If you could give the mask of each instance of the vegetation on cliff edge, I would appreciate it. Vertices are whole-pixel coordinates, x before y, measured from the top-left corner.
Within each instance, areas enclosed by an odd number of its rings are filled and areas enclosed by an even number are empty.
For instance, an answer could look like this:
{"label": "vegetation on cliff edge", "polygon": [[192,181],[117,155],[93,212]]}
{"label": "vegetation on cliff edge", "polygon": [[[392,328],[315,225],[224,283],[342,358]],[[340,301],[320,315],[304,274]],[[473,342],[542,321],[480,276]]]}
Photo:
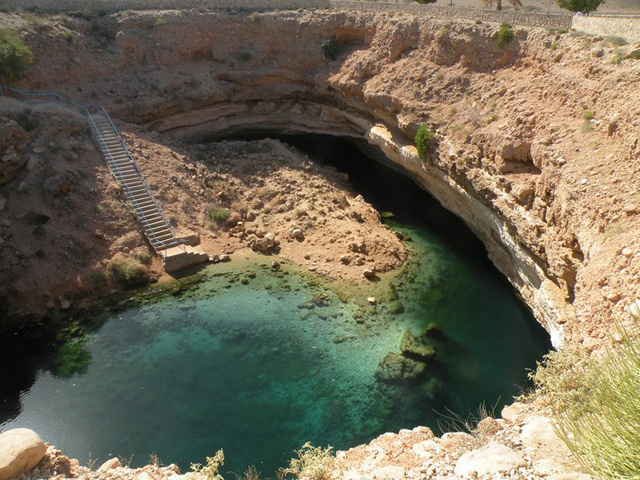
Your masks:
{"label": "vegetation on cliff edge", "polygon": [[3,28],[0,31],[0,78],[4,81],[15,81],[20,79],[34,59],[33,55],[29,47],[24,44],[19,34],[11,29]]}
{"label": "vegetation on cliff edge", "polygon": [[634,303],[629,309],[636,322],[629,328],[618,327],[618,336],[600,359],[590,358],[586,352],[574,348],[548,354],[532,377],[539,393],[547,395],[557,419],[557,433],[567,445],[579,462],[593,475],[599,478],[615,478],[638,479],[640,470],[640,300]]}

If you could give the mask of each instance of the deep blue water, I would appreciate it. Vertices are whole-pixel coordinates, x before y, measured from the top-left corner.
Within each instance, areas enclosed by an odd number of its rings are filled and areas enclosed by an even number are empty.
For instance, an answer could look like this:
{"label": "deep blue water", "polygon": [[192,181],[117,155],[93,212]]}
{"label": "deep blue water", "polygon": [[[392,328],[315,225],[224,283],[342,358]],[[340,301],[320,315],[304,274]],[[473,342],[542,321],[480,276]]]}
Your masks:
{"label": "deep blue water", "polygon": [[[526,372],[550,348],[549,339],[488,260],[482,246],[460,222],[409,181],[374,162],[347,145],[306,138],[296,146],[350,174],[356,189],[379,209],[394,212],[394,228],[410,236],[413,259],[406,273],[392,282],[405,311],[391,314],[384,292],[379,295],[382,304],[374,308],[365,304],[366,292],[336,285],[322,286],[315,277],[287,265],[279,272],[271,271],[265,258],[250,256],[205,269],[203,281],[179,296],[165,295],[160,300],[96,318],[100,327],[77,348],[68,348],[54,358],[52,367],[39,369],[32,385],[20,392],[20,411],[0,416],[0,430],[26,426],[83,463],[92,458],[101,462],[112,456],[133,457],[132,465],[146,463],[150,453],[157,453],[164,463],[178,463],[183,470],[223,447],[227,461],[221,472],[241,472],[250,464],[270,477],[305,441],[347,449],[385,432],[425,425],[437,429],[440,414],[451,410],[464,416],[481,404],[503,406],[526,382]],[[399,352],[400,340],[406,329],[418,335],[430,324],[436,324],[442,333],[433,341],[439,359],[428,366],[428,375],[418,382],[390,385],[376,381],[374,373],[387,352]],[[319,295],[324,295],[313,309],[304,306]]]}

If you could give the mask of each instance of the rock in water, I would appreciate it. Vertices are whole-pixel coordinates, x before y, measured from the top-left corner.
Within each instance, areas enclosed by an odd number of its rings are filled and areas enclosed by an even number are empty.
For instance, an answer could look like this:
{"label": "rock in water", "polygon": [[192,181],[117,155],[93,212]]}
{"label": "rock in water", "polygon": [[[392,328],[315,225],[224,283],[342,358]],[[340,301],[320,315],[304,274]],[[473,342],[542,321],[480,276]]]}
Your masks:
{"label": "rock in water", "polygon": [[8,480],[27,472],[36,466],[44,456],[46,452],[46,447],[40,436],[30,429],[20,428],[11,430],[0,434],[0,480]]}
{"label": "rock in water", "polygon": [[433,359],[436,355],[436,349],[431,345],[424,343],[424,337],[417,337],[413,335],[407,330],[404,334],[401,340],[400,349],[404,356],[423,362]]}
{"label": "rock in water", "polygon": [[375,377],[380,381],[387,383],[395,383],[415,381],[419,379],[425,372],[426,368],[426,364],[405,357],[399,354],[391,352],[386,355],[380,363],[375,373]]}

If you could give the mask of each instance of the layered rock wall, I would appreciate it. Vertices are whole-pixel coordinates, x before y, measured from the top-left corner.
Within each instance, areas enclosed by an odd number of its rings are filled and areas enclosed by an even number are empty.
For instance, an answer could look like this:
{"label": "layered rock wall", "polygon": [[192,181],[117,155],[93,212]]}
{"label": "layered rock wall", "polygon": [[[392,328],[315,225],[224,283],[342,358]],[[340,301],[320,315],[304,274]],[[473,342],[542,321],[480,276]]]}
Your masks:
{"label": "layered rock wall", "polygon": [[[38,60],[24,86],[49,88],[106,104],[115,116],[166,135],[197,141],[242,133],[265,132],[285,133],[308,132],[347,136],[376,145],[379,157],[412,176],[451,210],[463,218],[485,244],[492,260],[520,293],[559,346],[563,336],[592,348],[606,336],[612,312],[624,316],[624,307],[640,295],[638,175],[640,104],[631,65],[610,63],[613,52],[598,40],[555,35],[541,29],[515,30],[515,40],[503,49],[495,42],[495,25],[451,24],[421,17],[347,12],[290,12],[251,14],[162,12],[165,25],[157,28],[158,13],[137,13],[94,20],[88,25],[77,21],[78,38],[71,46],[50,29],[50,42],[31,41]],[[436,141],[424,163],[418,159],[412,141],[419,125],[424,123],[436,133]],[[339,47],[337,60],[325,59],[320,44],[334,36]],[[616,84],[616,88],[602,90],[602,84]]]}

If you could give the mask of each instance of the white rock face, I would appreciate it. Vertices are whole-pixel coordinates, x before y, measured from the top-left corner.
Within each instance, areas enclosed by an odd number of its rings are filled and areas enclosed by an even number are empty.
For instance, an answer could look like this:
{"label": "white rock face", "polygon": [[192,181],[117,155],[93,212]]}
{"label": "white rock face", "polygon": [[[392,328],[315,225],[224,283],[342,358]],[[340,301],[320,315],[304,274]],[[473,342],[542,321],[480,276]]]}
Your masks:
{"label": "white rock face", "polygon": [[122,467],[122,465],[119,459],[117,458],[111,458],[103,463],[99,468],[98,471],[101,472],[113,469]]}
{"label": "white rock face", "polygon": [[507,472],[525,465],[525,460],[512,449],[503,445],[495,443],[492,443],[481,449],[472,451],[465,454],[458,459],[455,468],[455,474],[460,476],[467,475],[489,476]]}
{"label": "white rock face", "polygon": [[530,420],[523,426],[521,436],[524,445],[534,457],[558,456],[569,456],[570,452],[562,440],[555,433],[552,422],[549,418],[540,416]]}
{"label": "white rock face", "polygon": [[43,441],[36,433],[29,429],[21,428],[10,430],[0,434],[0,480],[8,480],[29,471],[37,465],[44,456],[46,452],[46,447]]}

